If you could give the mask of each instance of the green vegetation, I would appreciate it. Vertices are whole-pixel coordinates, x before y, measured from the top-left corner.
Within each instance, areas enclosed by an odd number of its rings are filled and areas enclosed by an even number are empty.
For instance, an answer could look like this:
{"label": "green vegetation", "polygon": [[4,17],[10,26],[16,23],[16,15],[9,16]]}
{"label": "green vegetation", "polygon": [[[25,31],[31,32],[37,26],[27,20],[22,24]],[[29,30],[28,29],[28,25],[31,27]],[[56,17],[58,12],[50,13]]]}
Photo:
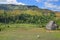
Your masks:
{"label": "green vegetation", "polygon": [[25,29],[34,28],[38,28],[39,26],[39,24],[24,24],[26,23],[22,24],[18,24],[14,23],[16,24],[1,24],[0,27],[1,29],[6,28],[3,30],[10,28],[27,28]]}
{"label": "green vegetation", "polygon": [[[34,24],[38,25],[36,24],[41,25],[38,27],[45,27],[47,23],[51,20],[55,20],[56,15],[55,14],[54,12],[46,9],[40,9],[36,6],[32,6],[24,5],[16,5],[8,4],[10,5],[6,4],[0,4],[0,8],[1,6],[0,11],[0,23],[5,25],[10,24]],[[1,26],[0,28],[1,30]]]}
{"label": "green vegetation", "polygon": [[55,16],[55,14],[53,13],[51,13],[48,15],[43,14],[39,16],[37,15],[32,15],[24,13],[18,15],[14,15],[8,16],[8,14],[4,11],[3,15],[2,13],[0,17],[0,22],[3,23],[7,24],[8,23],[22,23],[35,24],[41,24],[43,27],[43,23],[45,27],[46,24],[47,23],[51,20],[54,20]]}
{"label": "green vegetation", "polygon": [[[45,27],[47,23],[51,20],[57,21],[56,22],[60,27],[60,19],[58,18],[59,19],[55,19],[57,18],[55,14],[56,13],[50,10],[45,9],[41,9],[36,6],[32,5],[34,6],[23,5],[19,5],[5,4],[0,4],[0,40],[60,40],[60,36],[59,32],[60,34],[59,30],[49,31],[51,30],[45,30]],[[36,36],[39,35],[39,37]],[[43,26],[43,30],[42,28]]]}
{"label": "green vegetation", "polygon": [[[5,31],[0,32],[0,40],[60,40],[60,32],[56,31],[47,32],[45,29],[35,28],[26,30],[21,28],[12,28],[10,29],[9,29]],[[39,35],[39,38],[36,36]]]}

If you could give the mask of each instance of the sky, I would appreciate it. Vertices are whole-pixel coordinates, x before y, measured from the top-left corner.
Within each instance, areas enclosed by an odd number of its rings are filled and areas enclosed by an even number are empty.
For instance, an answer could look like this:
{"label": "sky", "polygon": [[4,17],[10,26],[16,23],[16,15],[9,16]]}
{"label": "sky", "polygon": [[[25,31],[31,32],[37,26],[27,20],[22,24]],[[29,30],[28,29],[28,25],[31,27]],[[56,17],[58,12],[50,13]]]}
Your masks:
{"label": "sky", "polygon": [[10,4],[23,5],[34,5],[39,7],[39,8],[52,10],[55,11],[60,11],[60,0],[0,0],[0,4]]}

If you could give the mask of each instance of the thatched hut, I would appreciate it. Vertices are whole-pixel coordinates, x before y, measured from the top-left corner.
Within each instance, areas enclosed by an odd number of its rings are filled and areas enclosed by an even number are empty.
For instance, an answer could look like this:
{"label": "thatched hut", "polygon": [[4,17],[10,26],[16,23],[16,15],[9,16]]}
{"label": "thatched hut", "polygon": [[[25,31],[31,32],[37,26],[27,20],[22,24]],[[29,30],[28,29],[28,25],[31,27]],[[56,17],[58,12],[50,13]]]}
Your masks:
{"label": "thatched hut", "polygon": [[58,26],[55,22],[56,21],[51,21],[46,25],[46,29],[51,30],[55,30],[59,27]]}

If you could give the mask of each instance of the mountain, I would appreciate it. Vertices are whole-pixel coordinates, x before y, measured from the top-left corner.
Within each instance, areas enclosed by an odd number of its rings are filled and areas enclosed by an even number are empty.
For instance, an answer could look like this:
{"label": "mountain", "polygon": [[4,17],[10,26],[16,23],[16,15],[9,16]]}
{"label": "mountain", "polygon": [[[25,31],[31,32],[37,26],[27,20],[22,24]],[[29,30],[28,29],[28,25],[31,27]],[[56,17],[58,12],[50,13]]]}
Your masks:
{"label": "mountain", "polygon": [[[0,13],[6,11],[7,13],[11,13],[14,14],[14,13],[18,14],[25,13],[33,15],[41,15],[42,13],[46,14],[51,13],[55,13],[55,12],[51,10],[38,8],[37,6],[33,5],[20,5],[8,4],[0,4],[0,10],[1,12]],[[5,11],[2,11],[3,10]]]}
{"label": "mountain", "polygon": [[20,9],[24,9],[22,10],[27,9],[40,9],[36,6],[32,6],[26,5],[20,5],[8,4],[0,4],[0,9],[9,10]]}
{"label": "mountain", "polygon": [[0,11],[1,9],[4,10],[18,10],[16,9],[20,10],[24,10],[24,9],[26,10],[30,9],[34,10],[38,10],[42,11],[40,10],[45,11],[51,11],[51,10],[38,8],[37,6],[33,5],[20,5],[8,4],[0,4]]}

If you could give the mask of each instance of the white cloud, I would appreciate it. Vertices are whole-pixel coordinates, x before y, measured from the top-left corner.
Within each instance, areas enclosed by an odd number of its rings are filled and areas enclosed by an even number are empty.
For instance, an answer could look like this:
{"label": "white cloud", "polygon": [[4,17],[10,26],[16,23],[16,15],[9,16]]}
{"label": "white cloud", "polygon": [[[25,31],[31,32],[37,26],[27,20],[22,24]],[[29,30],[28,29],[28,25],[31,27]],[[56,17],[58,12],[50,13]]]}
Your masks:
{"label": "white cloud", "polygon": [[36,2],[43,2],[44,1],[49,2],[53,1],[54,2],[58,2],[60,0],[36,0]]}
{"label": "white cloud", "polygon": [[36,0],[36,2],[41,2],[43,0]]}
{"label": "white cloud", "polygon": [[[3,0],[3,1],[0,1],[0,4],[11,4],[22,5],[26,5],[24,3],[20,2],[19,3],[15,0]],[[6,2],[2,2],[4,1],[5,1]]]}
{"label": "white cloud", "polygon": [[45,3],[45,7],[54,8],[57,6],[50,3],[46,2]]}
{"label": "white cloud", "polygon": [[0,2],[6,2],[6,0],[0,0]]}
{"label": "white cloud", "polygon": [[52,2],[50,1],[56,2],[60,1],[58,0],[47,0],[47,2]]}
{"label": "white cloud", "polygon": [[44,6],[43,8],[48,9],[50,9],[54,11],[60,11],[60,5],[58,5],[50,2],[55,2],[55,3],[59,1],[60,0],[47,0],[43,2]]}
{"label": "white cloud", "polygon": [[49,8],[55,11],[59,11],[60,10],[60,6],[52,4],[52,3],[45,2],[44,6],[46,7],[44,8]]}
{"label": "white cloud", "polygon": [[42,2],[44,6],[45,7],[41,7],[43,8],[47,9],[45,8],[50,9],[55,11],[59,11],[60,10],[60,6],[56,4],[50,2],[55,2],[55,3],[60,1],[58,0],[36,0],[36,2]]}

